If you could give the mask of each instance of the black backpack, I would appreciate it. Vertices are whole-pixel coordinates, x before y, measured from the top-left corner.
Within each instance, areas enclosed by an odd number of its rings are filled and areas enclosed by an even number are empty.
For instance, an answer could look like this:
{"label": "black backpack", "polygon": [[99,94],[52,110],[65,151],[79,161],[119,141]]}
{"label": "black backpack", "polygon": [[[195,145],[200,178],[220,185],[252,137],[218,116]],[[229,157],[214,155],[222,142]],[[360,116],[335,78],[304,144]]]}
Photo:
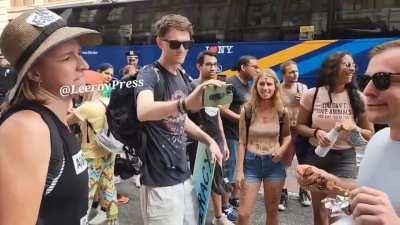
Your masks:
{"label": "black backpack", "polygon": [[[135,88],[127,88],[125,84],[119,88],[112,90],[109,104],[106,110],[106,115],[109,128],[114,137],[119,141],[125,145],[124,150],[126,157],[131,164],[138,162],[137,157],[143,161],[144,148],[146,147],[147,137],[143,124],[138,120],[137,113],[137,105],[135,93]],[[164,96],[163,92],[167,89],[164,75],[160,72],[164,69],[157,61],[142,68],[142,70],[147,70],[151,69],[156,72],[158,79],[158,88],[155,89],[155,100],[166,100],[159,97],[160,96]],[[189,78],[183,70],[179,70],[186,85],[190,84]],[[121,81],[136,81],[136,76],[134,77],[127,77]],[[125,166],[128,168],[137,168],[141,166],[135,165],[131,166]],[[137,174],[137,171],[135,170],[132,175]]]}

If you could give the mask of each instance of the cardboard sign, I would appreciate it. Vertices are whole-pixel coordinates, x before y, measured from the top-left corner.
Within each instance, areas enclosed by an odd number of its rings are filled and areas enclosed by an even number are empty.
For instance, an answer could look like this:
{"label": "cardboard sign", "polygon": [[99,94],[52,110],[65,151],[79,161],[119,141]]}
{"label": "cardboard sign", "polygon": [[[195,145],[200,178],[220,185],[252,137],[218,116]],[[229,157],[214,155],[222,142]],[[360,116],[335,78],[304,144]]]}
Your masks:
{"label": "cardboard sign", "polygon": [[199,205],[199,220],[198,225],[204,225],[206,220],[208,210],[209,200],[211,195],[212,183],[214,174],[215,164],[211,159],[211,155],[208,150],[206,145],[200,142],[199,141],[198,146],[193,175],[193,180],[195,189],[198,197]]}

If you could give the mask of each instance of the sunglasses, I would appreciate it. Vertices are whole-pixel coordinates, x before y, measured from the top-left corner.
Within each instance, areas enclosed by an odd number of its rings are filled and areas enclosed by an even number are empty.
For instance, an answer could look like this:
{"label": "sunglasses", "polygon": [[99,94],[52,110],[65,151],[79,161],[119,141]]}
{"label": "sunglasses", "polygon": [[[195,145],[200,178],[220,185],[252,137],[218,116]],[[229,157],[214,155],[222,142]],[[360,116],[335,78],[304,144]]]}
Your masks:
{"label": "sunglasses", "polygon": [[362,90],[368,85],[371,79],[375,88],[381,91],[387,90],[390,87],[393,77],[397,77],[400,76],[400,73],[380,72],[378,72],[370,76],[366,74],[365,75],[361,77],[360,86]]}
{"label": "sunglasses", "polygon": [[170,40],[162,39],[164,41],[169,43],[169,47],[173,50],[177,50],[180,49],[181,45],[183,46],[185,50],[186,50],[192,47],[194,43],[194,41],[193,40],[185,41],[181,42],[181,41],[174,40]]}
{"label": "sunglasses", "polygon": [[355,68],[356,70],[357,66],[355,63],[342,63],[343,66],[348,69]]}

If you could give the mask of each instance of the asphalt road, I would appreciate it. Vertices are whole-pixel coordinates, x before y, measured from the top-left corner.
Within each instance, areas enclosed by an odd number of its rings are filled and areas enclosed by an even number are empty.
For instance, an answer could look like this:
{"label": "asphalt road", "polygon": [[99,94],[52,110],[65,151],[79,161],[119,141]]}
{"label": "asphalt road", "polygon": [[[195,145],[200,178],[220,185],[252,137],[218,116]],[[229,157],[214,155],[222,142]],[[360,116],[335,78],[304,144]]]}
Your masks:
{"label": "asphalt road", "polygon": [[[280,225],[312,225],[312,211],[310,207],[303,207],[299,204],[295,193],[298,189],[294,176],[294,167],[290,167],[288,171],[287,183],[289,191],[293,194],[290,196],[287,210],[283,212],[280,212]],[[120,207],[120,225],[143,225],[143,223],[140,212],[139,189],[135,187],[133,180],[127,180],[117,184],[120,195],[121,194],[128,195],[130,199],[129,203]],[[262,191],[260,191],[258,195],[256,206],[252,216],[252,225],[265,225],[266,213],[265,211]],[[210,202],[208,215],[206,224],[211,225],[211,222],[213,214]]]}

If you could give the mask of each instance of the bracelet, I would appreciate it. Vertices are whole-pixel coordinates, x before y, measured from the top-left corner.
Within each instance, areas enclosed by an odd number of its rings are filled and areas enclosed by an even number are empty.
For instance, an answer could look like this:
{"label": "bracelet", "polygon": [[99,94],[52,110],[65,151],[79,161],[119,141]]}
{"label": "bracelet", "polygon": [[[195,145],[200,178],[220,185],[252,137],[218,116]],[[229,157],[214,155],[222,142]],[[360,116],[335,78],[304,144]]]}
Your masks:
{"label": "bracelet", "polygon": [[316,128],[313,133],[313,137],[317,138],[316,137],[316,133],[317,135],[318,130],[322,130],[320,128]]}
{"label": "bracelet", "polygon": [[177,108],[179,113],[183,113],[182,109],[181,108],[181,103],[182,105],[181,100],[180,98],[177,102]]}
{"label": "bracelet", "polygon": [[183,98],[182,101],[182,108],[185,113],[189,112],[189,110],[188,110],[185,102],[185,98]]}

